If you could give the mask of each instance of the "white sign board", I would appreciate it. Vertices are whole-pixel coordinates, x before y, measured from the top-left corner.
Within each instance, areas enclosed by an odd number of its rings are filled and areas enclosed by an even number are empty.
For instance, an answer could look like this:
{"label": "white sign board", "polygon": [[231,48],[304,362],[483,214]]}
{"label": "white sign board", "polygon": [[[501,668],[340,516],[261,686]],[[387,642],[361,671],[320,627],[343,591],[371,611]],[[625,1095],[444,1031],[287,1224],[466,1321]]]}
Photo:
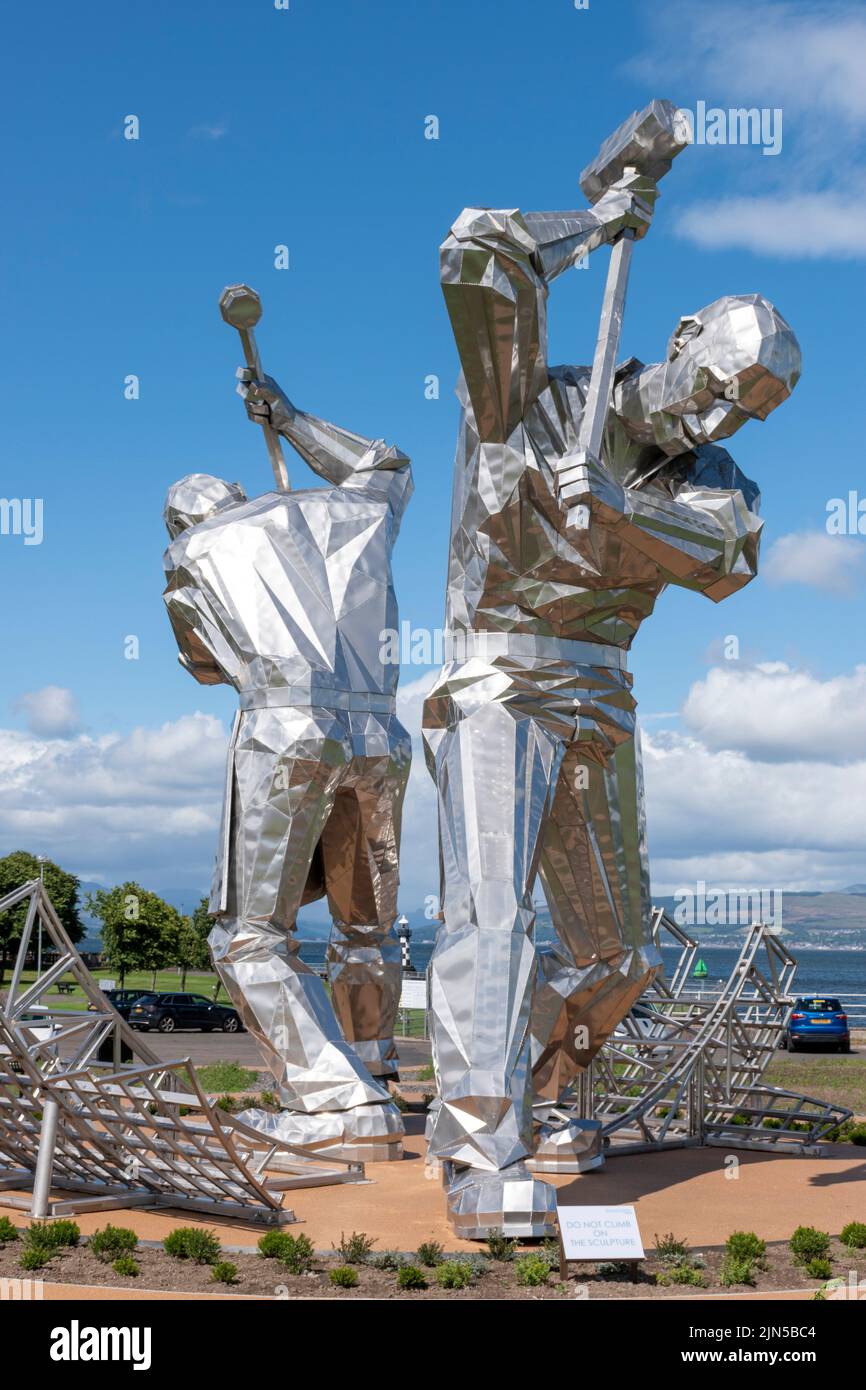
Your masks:
{"label": "white sign board", "polygon": [[417,980],[403,979],[399,1008],[404,1009],[426,1010],[427,1004],[427,985],[425,979]]}
{"label": "white sign board", "polygon": [[116,980],[103,978],[99,982],[99,987],[103,992],[107,992],[116,989]]}
{"label": "white sign board", "polygon": [[644,1252],[634,1207],[630,1206],[559,1206],[557,1210],[565,1259],[587,1261],[619,1261],[644,1259]]}

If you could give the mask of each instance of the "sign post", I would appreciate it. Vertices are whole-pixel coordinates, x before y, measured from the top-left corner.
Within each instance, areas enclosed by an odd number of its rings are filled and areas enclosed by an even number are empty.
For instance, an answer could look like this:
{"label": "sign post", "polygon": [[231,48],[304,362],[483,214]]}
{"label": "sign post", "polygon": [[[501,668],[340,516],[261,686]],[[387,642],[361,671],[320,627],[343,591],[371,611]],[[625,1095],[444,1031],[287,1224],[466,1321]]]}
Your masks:
{"label": "sign post", "polygon": [[609,1261],[630,1264],[632,1281],[636,1281],[638,1266],[645,1255],[634,1206],[566,1206],[558,1205],[558,1216],[560,1259],[560,1280],[567,1281],[569,1263]]}

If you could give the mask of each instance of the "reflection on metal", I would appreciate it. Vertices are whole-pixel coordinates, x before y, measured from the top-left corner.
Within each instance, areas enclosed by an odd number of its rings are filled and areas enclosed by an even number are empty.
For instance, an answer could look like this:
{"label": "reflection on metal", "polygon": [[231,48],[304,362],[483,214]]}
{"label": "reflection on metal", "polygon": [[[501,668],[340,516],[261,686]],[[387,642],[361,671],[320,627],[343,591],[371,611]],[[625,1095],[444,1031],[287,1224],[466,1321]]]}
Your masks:
{"label": "reflection on metal", "polygon": [[[678,321],[662,361],[648,367],[632,358],[611,373],[623,311],[629,247],[646,233],[657,193],[656,182],[685,143],[670,104],[656,102],[616,131],[586,172],[591,208],[525,215],[515,209],[466,208],[441,247],[441,282],[462,366],[445,629],[452,650],[424,705],[425,756],[438,787],[443,921],[431,965],[433,1047],[442,1101],[431,1122],[432,1157],[448,1161],[457,1184],[463,1233],[473,1205],[490,1213],[498,1181],[504,1194],[512,1167],[523,1175],[534,1149],[533,1103],[561,1101],[650,982],[661,961],[652,938],[641,758],[627,653],[636,632],[668,585],[675,584],[719,600],[744,587],[756,574],[759,536],[758,491],[719,444],[749,419],[764,419],[795,388],[801,358],[794,332],[769,302],[757,295],[726,297]],[[547,359],[547,299],[551,281],[605,244],[616,250],[602,311],[595,367],[551,366]],[[534,946],[533,888],[540,875],[558,940],[555,949],[541,956]],[[547,1200],[539,1180],[524,1205],[543,1212]]]}
{"label": "reflection on metal", "polygon": [[682,950],[670,982],[659,976],[641,1001],[642,1009],[627,1015],[575,1090],[575,1103],[569,1110],[601,1122],[609,1155],[675,1146],[701,1144],[797,1153],[814,1152],[817,1143],[852,1114],[847,1109],[763,1083],[763,1077],[779,1046],[794,1002],[793,988],[796,960],[770,927],[752,925],[729,979],[718,989],[699,987],[689,975],[697,946],[664,912],[654,913],[654,935],[658,943],[663,933],[672,935]]}
{"label": "reflection on metal", "polygon": [[[261,307],[249,287],[233,286],[223,293],[222,312],[242,333],[248,366],[238,372],[248,414],[276,443],[285,438],[325,485],[292,491],[278,490],[248,501],[239,486],[197,473],[170,488],[164,514],[171,541],[165,556],[166,603],[185,668],[202,684],[229,683],[241,700],[229,750],[222,835],[210,908],[218,919],[210,939],[215,966],[278,1083],[288,1133],[310,1146],[333,1140],[336,1125],[348,1150],[372,1139],[399,1157],[400,1119],[380,1079],[396,1072],[395,1020],[400,992],[401,954],[395,931],[401,813],[411,757],[411,740],[394,713],[399,667],[382,659],[383,633],[399,629],[391,566],[392,550],[412,487],[409,458],[382,440],[368,440],[297,409],[261,367],[251,331]],[[334,923],[326,958],[331,989],[299,959],[295,926],[299,907],[326,895]],[[279,479],[282,459],[270,450]]]}
{"label": "reflection on metal", "polygon": [[[364,1179],[364,1166],[328,1157],[327,1163],[280,1139],[268,1138],[212,1105],[202,1091],[189,1059],[161,1062],[119,1016],[95,982],[63,928],[40,879],[0,898],[0,913],[27,901],[27,916],[5,1001],[0,1002],[0,1190],[33,1189],[32,1200],[4,1195],[3,1204],[29,1208],[36,1217],[131,1206],[167,1206],[276,1224],[295,1220],[283,1203],[286,1190]],[[58,980],[71,973],[86,999],[84,1009],[61,1009],[51,1002]],[[47,955],[41,973],[25,989],[20,987],[27,955],[41,925]],[[288,1174],[275,1180],[272,1169]]]}

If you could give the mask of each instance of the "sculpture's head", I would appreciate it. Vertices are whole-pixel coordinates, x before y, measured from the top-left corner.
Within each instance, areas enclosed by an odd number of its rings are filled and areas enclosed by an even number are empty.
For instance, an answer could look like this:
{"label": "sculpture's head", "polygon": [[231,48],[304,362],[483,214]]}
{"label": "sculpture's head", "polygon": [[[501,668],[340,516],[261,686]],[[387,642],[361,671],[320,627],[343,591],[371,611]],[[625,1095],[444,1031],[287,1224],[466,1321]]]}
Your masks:
{"label": "sculpture's head", "polygon": [[791,326],[765,297],[753,294],[720,298],[698,312],[681,318],[669,341],[665,361],[647,367],[622,384],[621,413],[637,437],[659,444],[668,454],[729,437],[749,419],[764,419],[791,394],[801,374],[801,351]]}
{"label": "sculpture's head", "polygon": [[239,483],[228,483],[204,472],[188,475],[171,486],[167,495],[163,515],[169,535],[173,540],[187,529],[207,519],[226,508],[247,500],[243,489]]}

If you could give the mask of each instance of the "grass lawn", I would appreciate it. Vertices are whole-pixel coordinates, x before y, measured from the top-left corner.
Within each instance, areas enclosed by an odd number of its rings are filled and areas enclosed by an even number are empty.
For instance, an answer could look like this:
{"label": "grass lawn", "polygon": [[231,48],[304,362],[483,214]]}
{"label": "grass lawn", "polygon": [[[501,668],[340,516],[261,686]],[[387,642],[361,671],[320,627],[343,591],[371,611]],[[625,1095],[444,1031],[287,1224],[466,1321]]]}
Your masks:
{"label": "grass lawn", "polygon": [[[210,999],[214,998],[213,990],[218,978],[214,972],[187,972],[185,992],[200,994]],[[181,992],[181,974],[176,970],[157,971],[155,988],[157,992]],[[138,989],[150,991],[154,988],[152,972],[136,971],[128,973],[123,983],[124,989]],[[72,1010],[85,1008],[85,996],[77,984],[70,994],[59,994],[57,998],[57,1008]],[[91,972],[96,980],[113,980],[116,987],[120,988],[119,974],[108,969],[99,969]],[[25,971],[22,976],[21,993],[35,980],[35,971]],[[220,1002],[230,1002],[221,984],[216,998]],[[59,983],[74,981],[72,975],[66,974]],[[7,978],[0,990],[8,990],[9,977],[7,972]]]}
{"label": "grass lawn", "polygon": [[848,1107],[859,1117],[866,1116],[866,1056],[845,1056],[822,1053],[799,1053],[794,1055],[779,1053],[765,1075],[767,1084],[802,1092],[813,1097]]}

